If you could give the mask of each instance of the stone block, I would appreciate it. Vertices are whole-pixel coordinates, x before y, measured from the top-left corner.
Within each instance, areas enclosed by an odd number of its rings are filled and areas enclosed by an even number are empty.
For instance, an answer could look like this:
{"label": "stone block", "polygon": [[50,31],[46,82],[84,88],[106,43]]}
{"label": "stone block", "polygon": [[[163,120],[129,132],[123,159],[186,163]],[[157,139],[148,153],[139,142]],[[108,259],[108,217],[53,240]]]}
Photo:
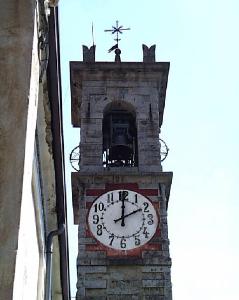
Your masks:
{"label": "stone block", "polygon": [[87,203],[92,203],[96,200],[97,196],[87,196],[85,199]]}
{"label": "stone block", "polygon": [[81,238],[81,236],[78,240],[79,244],[81,245],[92,244],[96,244],[96,242],[94,238]]}
{"label": "stone block", "polygon": [[80,253],[81,252],[85,251],[85,247],[86,249],[85,245],[78,245],[78,249]]}
{"label": "stone block", "polygon": [[150,279],[146,280],[142,280],[142,286],[148,288],[153,288],[158,287],[162,285],[162,281],[161,281],[157,279]]}
{"label": "stone block", "polygon": [[108,282],[108,286],[107,290],[109,294],[120,295],[131,295],[140,293],[142,288],[142,281],[140,280],[119,280],[109,279]]}
{"label": "stone block", "polygon": [[79,269],[79,272],[81,272],[80,270],[81,266],[107,266],[108,264],[108,262],[106,258],[99,257],[98,258],[96,254],[96,257],[88,257],[84,255],[84,252],[80,254],[78,254],[77,263],[77,265]]}
{"label": "stone block", "polygon": [[82,278],[78,278],[77,284],[76,287],[79,288],[85,288],[84,279]]}
{"label": "stone block", "polygon": [[105,280],[98,279],[96,280],[85,280],[84,283],[84,287],[87,289],[105,289],[107,285],[107,281]]}
{"label": "stone block", "polygon": [[[81,161],[81,169],[83,169],[86,165],[88,169],[93,171],[96,170],[96,169],[99,164],[102,165],[102,158],[99,156],[98,155],[94,156],[88,156],[87,158],[87,154]],[[90,168],[91,167],[93,168]]]}
{"label": "stone block", "polygon": [[79,257],[92,258],[94,259],[97,258],[101,259],[106,257],[106,253],[103,251],[84,251],[83,253],[79,253]]}
{"label": "stone block", "polygon": [[91,288],[93,289],[86,289],[86,299],[92,299],[96,300],[101,299],[108,299],[106,290],[104,289],[95,289]]}
{"label": "stone block", "polygon": [[93,265],[108,265],[108,260],[105,258],[106,259],[102,258],[97,258],[95,259],[91,259],[90,264]]}
{"label": "stone block", "polygon": [[153,273],[144,273],[142,277],[143,280],[164,280],[164,273],[162,272],[155,272]]}
{"label": "stone block", "polygon": [[81,146],[81,152],[85,152],[85,153],[93,151],[96,149],[101,149],[102,145],[101,144],[101,142],[97,143],[96,142],[92,143],[85,142],[87,143],[82,143]]}
{"label": "stone block", "polygon": [[77,258],[77,266],[91,265],[91,259],[87,258]]}
{"label": "stone block", "polygon": [[81,226],[79,226],[78,233],[78,237],[81,238],[85,237],[86,230],[85,227]]}
{"label": "stone block", "polygon": [[78,300],[83,298],[80,298],[85,296],[85,288],[83,287],[78,287],[76,295],[76,299]]}
{"label": "stone block", "polygon": [[114,266],[120,266],[118,265],[122,266],[135,265],[142,265],[142,260],[141,258],[131,257],[127,257],[127,259],[123,258],[109,258],[109,265]]}
{"label": "stone block", "polygon": [[161,257],[162,256],[162,252],[160,251],[143,251],[142,256],[144,258]]}
{"label": "stone block", "polygon": [[102,121],[101,119],[97,119],[93,118],[89,120],[88,118],[82,118],[81,135],[82,133],[87,135],[89,128],[93,128],[97,129],[97,125],[98,126],[102,125]]}
{"label": "stone block", "polygon": [[166,299],[164,296],[159,296],[159,293],[156,293],[156,294],[143,296],[145,297],[142,299],[147,300],[168,300],[170,299]]}
{"label": "stone block", "polygon": [[85,274],[89,274],[102,273],[106,273],[107,269],[106,266],[80,266],[79,269],[80,273]]}
{"label": "stone block", "polygon": [[92,132],[94,131],[90,132],[87,136],[83,136],[82,134],[81,139],[81,143],[93,144],[95,143],[100,144],[102,143],[102,139],[100,135],[102,133],[98,132]]}
{"label": "stone block", "polygon": [[148,300],[147,296],[156,296],[161,298],[157,298],[157,299],[161,299],[165,300],[166,299],[162,298],[159,296],[164,296],[164,288],[162,287],[145,287],[143,290],[143,292],[146,298],[143,299],[146,299],[147,298]]}
{"label": "stone block", "polygon": [[158,266],[143,266],[142,268],[142,272],[145,273],[155,273],[164,272],[169,269],[164,268],[166,267]]}
{"label": "stone block", "polygon": [[159,244],[159,248],[162,243],[162,241],[161,237],[154,237],[150,240],[149,244]]}
{"label": "stone block", "polygon": [[158,265],[171,266],[171,259],[167,257],[159,256],[157,257],[145,258],[143,259],[143,263],[146,265]]}
{"label": "stone block", "polygon": [[107,298],[107,300],[141,300],[143,299],[142,296],[136,295],[109,295]]}
{"label": "stone block", "polygon": [[99,280],[97,279],[102,280],[106,280],[108,275],[105,273],[86,273],[88,274],[84,274],[85,281],[86,280]]}

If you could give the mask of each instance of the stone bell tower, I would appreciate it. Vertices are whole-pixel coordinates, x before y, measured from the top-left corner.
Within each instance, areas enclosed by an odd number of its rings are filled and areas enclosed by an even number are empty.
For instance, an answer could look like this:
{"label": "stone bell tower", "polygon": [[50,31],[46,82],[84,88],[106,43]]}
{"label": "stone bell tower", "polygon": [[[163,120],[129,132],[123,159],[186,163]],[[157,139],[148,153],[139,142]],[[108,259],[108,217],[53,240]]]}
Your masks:
{"label": "stone bell tower", "polygon": [[155,62],[155,45],[149,49],[143,44],[143,62],[120,62],[120,51],[115,51],[117,57],[115,62],[95,62],[94,55],[94,46],[90,49],[84,46],[83,62],[70,62],[72,107],[72,123],[74,127],[80,127],[80,144],[75,150],[80,150],[77,172],[72,172],[72,187],[74,218],[75,224],[79,224],[79,251],[77,261],[78,278],[76,299],[153,299],[172,300],[170,268],[171,264],[169,249],[167,218],[167,212],[172,176],[172,172],[163,172],[161,164],[159,132],[162,125],[169,68],[169,62]]}

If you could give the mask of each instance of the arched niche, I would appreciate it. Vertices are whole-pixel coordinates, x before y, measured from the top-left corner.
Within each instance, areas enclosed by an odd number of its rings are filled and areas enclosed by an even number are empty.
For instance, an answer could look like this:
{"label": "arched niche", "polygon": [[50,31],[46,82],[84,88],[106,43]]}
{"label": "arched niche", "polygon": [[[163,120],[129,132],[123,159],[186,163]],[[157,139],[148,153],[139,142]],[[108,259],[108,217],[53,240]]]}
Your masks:
{"label": "arched niche", "polygon": [[133,105],[129,103],[120,101],[115,101],[108,104],[105,108],[103,112],[103,123],[102,127],[103,145],[103,167],[133,167],[138,165],[138,148],[137,135],[136,118],[136,114],[135,109]]}

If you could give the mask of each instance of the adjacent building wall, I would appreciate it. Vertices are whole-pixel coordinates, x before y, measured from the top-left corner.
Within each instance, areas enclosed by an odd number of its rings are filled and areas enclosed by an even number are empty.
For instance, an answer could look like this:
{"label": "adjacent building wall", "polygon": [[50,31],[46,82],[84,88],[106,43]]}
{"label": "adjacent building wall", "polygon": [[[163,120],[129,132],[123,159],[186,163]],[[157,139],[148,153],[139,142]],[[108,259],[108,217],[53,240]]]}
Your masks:
{"label": "adjacent building wall", "polygon": [[[0,299],[22,299],[27,300],[44,299],[45,289],[46,263],[46,238],[50,231],[58,229],[59,219],[58,214],[61,213],[61,222],[66,223],[65,213],[56,208],[65,206],[58,203],[56,192],[57,175],[55,171],[55,160],[54,147],[59,148],[58,161],[61,157],[63,149],[57,145],[53,145],[52,132],[54,131],[51,118],[52,113],[51,100],[47,90],[58,82],[49,82],[44,69],[48,64],[42,63],[45,58],[41,53],[41,46],[49,46],[42,43],[42,33],[40,29],[45,13],[43,0],[35,1],[10,0],[2,2],[0,12],[0,151]],[[53,299],[69,299],[69,283],[62,280],[62,272],[68,273],[67,248],[67,233],[64,231],[64,239],[54,238],[53,263]],[[57,32],[57,21],[42,25],[45,31],[48,27]],[[55,123],[61,123],[61,114],[55,118]],[[62,133],[54,132],[55,136],[58,135],[62,144]],[[60,72],[51,65],[51,73]],[[55,19],[55,9],[51,9],[52,19]],[[57,103],[62,100],[57,97],[53,100]],[[53,39],[50,45],[54,45],[57,41]],[[64,185],[64,181],[57,184]]]}
{"label": "adjacent building wall", "polygon": [[0,119],[0,151],[1,155],[0,160],[0,233],[1,240],[0,247],[0,294],[2,299],[12,299],[13,285],[15,270],[16,255],[18,247],[18,231],[20,224],[20,215],[23,186],[23,174],[26,150],[26,133],[30,101],[29,97],[33,41],[34,21],[34,7],[35,3],[32,1],[23,1],[5,1],[1,4],[0,17],[0,38],[1,42],[0,57],[0,80],[1,84],[0,95],[1,102]]}

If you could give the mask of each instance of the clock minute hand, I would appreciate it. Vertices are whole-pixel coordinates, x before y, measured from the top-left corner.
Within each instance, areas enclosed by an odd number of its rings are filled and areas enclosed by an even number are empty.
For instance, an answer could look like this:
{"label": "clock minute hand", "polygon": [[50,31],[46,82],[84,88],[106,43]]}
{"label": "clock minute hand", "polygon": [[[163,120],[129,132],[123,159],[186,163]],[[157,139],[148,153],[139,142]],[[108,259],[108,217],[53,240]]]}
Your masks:
{"label": "clock minute hand", "polygon": [[121,226],[124,227],[125,225],[124,219],[125,215],[125,202],[127,195],[125,191],[121,191],[119,195],[120,199],[122,203],[121,210]]}
{"label": "clock minute hand", "polygon": [[123,197],[122,202],[122,207],[121,205],[122,210],[121,221],[122,219],[121,224],[121,226],[125,226],[125,221],[124,223],[125,215],[125,209],[124,211],[125,207],[125,197]]}
{"label": "clock minute hand", "polygon": [[131,213],[124,215],[124,216],[114,220],[115,223],[121,220],[126,218],[127,217],[140,211],[142,211],[142,208],[140,208],[136,210],[131,212]]}

